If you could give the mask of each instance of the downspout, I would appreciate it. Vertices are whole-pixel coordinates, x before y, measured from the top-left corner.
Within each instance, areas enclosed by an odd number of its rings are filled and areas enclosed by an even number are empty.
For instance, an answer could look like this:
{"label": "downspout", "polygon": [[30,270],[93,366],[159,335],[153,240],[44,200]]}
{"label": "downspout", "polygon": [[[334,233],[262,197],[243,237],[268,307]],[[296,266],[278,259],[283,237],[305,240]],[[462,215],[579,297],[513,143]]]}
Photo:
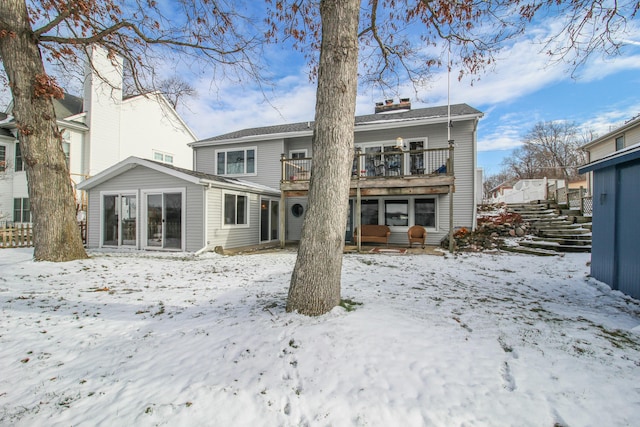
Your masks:
{"label": "downspout", "polygon": [[205,246],[194,253],[195,256],[198,256],[206,252],[210,252],[213,248],[208,242],[208,208],[207,210],[208,202],[207,204],[208,190],[212,189],[212,185],[213,184],[209,183],[205,186],[203,186],[203,196],[204,194],[203,201],[204,201],[203,206],[203,220],[204,222],[203,233],[205,241]]}
{"label": "downspout", "polygon": [[281,169],[280,192],[279,220],[279,232],[280,248],[283,249],[285,248],[285,235],[286,219],[285,217],[286,213],[285,204],[286,200],[284,191],[282,189],[282,185],[285,179],[285,163],[286,157],[284,153],[281,156]]}
{"label": "downspout", "polygon": [[358,147],[356,152],[357,158],[357,177],[356,208],[355,228],[357,231],[356,235],[357,245],[358,254],[361,250],[361,199],[360,178],[362,167],[362,162],[361,149],[362,148]]}

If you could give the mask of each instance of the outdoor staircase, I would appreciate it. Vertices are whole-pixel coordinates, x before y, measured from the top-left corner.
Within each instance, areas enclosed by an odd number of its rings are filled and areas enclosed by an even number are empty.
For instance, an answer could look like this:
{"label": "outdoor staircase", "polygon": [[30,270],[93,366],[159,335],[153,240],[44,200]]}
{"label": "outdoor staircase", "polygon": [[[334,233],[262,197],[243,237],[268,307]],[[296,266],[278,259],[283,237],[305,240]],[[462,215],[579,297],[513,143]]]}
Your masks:
{"label": "outdoor staircase", "polygon": [[503,248],[510,251],[540,255],[555,255],[568,252],[591,252],[591,226],[590,217],[583,217],[579,210],[571,210],[565,205],[558,205],[551,201],[540,201],[536,203],[507,205],[507,209],[511,212],[519,214],[525,222],[529,224],[530,234],[516,245]]}

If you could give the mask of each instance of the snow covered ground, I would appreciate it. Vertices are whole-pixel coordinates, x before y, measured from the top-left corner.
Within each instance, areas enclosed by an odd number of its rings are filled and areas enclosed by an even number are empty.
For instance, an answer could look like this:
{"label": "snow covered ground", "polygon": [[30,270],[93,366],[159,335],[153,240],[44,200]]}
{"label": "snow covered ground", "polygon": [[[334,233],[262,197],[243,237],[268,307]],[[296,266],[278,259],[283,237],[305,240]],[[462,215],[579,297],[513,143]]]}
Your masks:
{"label": "snow covered ground", "polygon": [[506,253],[445,256],[370,254],[349,254],[344,257],[342,297],[358,303],[351,312],[339,307],[318,319],[285,312],[284,305],[296,253],[287,251],[239,256],[93,252],[88,260],[57,264],[31,262],[32,251],[23,249],[0,250],[0,425],[23,426],[148,426],[638,426],[640,415],[640,303],[587,277],[589,253],[548,258]]}

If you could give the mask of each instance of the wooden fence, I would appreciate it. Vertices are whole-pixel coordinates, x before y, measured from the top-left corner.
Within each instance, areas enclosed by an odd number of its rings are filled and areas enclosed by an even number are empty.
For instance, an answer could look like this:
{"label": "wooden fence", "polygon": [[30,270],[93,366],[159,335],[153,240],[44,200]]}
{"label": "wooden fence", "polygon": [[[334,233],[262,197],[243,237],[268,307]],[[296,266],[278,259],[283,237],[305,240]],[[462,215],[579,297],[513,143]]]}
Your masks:
{"label": "wooden fence", "polygon": [[[32,224],[28,223],[6,223],[1,225],[0,226],[0,249],[6,248],[33,247],[33,233]],[[85,220],[78,222],[82,238],[83,244],[86,244],[86,239],[87,225]]]}

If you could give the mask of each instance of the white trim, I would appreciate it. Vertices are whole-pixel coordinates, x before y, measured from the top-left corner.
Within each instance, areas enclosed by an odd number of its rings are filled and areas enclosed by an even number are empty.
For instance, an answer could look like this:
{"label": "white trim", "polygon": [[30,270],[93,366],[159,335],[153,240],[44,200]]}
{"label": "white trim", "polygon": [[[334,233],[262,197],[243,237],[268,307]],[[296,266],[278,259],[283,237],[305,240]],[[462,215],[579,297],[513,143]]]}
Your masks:
{"label": "white trim", "polygon": [[[258,199],[259,199],[259,214],[258,229],[259,227],[258,237],[259,243],[265,243],[270,242],[277,241],[279,237],[280,222],[278,217],[278,231],[276,239],[271,238],[271,220],[272,222],[271,213],[272,215],[271,205],[273,202],[280,203],[282,202],[279,198],[260,195]],[[264,201],[268,202],[269,206],[268,210],[269,222],[269,238],[266,240],[262,240],[262,202]],[[278,207],[277,213],[280,214],[280,210]]]}
{"label": "white trim", "polygon": [[[221,193],[221,229],[231,229],[250,228],[250,217],[251,211],[250,206],[251,202],[250,195],[251,193],[246,192],[242,192],[222,190]],[[246,220],[246,224],[225,224],[225,215],[226,201],[225,195],[230,194],[237,196],[242,196],[246,198],[245,213]],[[237,208],[237,198],[236,200],[236,210]]]}
{"label": "white trim", "polygon": [[[125,190],[121,191],[115,190],[105,190],[99,192],[99,236],[98,247],[101,248],[105,247],[108,248],[121,248],[123,247],[140,249],[140,231],[141,233],[140,220],[141,213],[140,204],[140,196],[138,190]],[[119,245],[121,232],[120,221],[118,221],[118,241],[116,245],[104,245],[104,196],[116,196],[118,200],[122,196],[135,196],[136,200],[136,241],[135,245]],[[116,210],[118,210],[118,205],[116,205]]]}
{"label": "white trim", "polygon": [[289,151],[289,158],[292,159],[293,159],[293,154],[296,153],[302,153],[304,154],[304,158],[307,158],[308,156],[308,149],[292,149],[290,150]]}
{"label": "white trim", "polygon": [[[223,177],[235,177],[254,176],[258,176],[258,151],[257,146],[250,146],[248,147],[233,147],[216,149],[214,153],[214,162],[216,175],[219,175]],[[244,153],[244,168],[246,172],[248,162],[247,153],[250,149],[254,151],[254,172],[246,173],[248,172],[232,174],[228,173],[221,173],[218,169],[218,154],[225,152],[225,170],[228,163],[226,153],[230,152],[243,151]]]}
{"label": "white trim", "polygon": [[[141,229],[140,240],[140,248],[146,250],[177,251],[186,251],[186,187],[179,187],[177,188],[142,189],[141,188],[140,193],[141,204],[140,213],[141,218],[140,225]],[[148,214],[147,195],[162,195],[163,206],[162,207],[164,215],[164,194],[174,194],[179,192],[181,195],[181,248],[167,248],[163,247],[165,229],[163,225],[163,236],[161,246],[147,246],[148,238],[148,224],[147,222]]]}

